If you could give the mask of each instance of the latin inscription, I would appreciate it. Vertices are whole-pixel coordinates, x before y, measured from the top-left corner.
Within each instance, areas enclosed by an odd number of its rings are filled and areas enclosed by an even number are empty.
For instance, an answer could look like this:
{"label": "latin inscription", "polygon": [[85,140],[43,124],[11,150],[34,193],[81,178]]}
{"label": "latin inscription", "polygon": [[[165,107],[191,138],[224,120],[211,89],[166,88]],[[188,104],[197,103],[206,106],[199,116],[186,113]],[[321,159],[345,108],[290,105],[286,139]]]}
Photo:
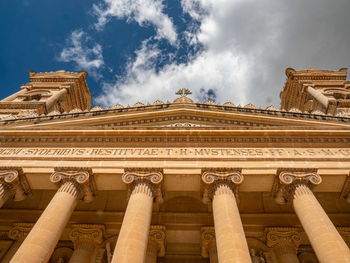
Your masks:
{"label": "latin inscription", "polygon": [[350,157],[350,148],[0,148],[0,158],[11,157],[63,157],[98,158],[140,158],[145,157],[168,158],[343,158]]}

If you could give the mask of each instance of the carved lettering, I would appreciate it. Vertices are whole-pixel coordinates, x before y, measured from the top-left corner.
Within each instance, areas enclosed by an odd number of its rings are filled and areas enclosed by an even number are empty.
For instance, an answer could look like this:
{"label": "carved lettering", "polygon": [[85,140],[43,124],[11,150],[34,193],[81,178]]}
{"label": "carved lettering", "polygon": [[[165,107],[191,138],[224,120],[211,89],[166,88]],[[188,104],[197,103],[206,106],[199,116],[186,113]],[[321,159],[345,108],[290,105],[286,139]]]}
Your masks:
{"label": "carved lettering", "polygon": [[76,157],[89,159],[90,158],[143,158],[147,157],[168,158],[175,158],[179,156],[187,158],[235,158],[239,159],[254,158],[268,159],[283,158],[311,159],[350,158],[350,148],[0,148],[0,159],[10,157],[31,158],[35,157],[42,158],[52,157],[61,158],[72,158]]}

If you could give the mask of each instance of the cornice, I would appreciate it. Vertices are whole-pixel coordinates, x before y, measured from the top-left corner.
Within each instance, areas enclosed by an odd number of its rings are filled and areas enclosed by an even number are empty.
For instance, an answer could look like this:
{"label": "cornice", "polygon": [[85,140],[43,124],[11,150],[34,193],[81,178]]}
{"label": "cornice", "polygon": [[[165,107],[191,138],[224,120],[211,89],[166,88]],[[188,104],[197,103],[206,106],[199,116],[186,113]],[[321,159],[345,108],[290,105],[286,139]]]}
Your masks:
{"label": "cornice", "polygon": [[330,121],[338,123],[350,123],[350,118],[346,117],[316,114],[292,112],[286,111],[280,111],[270,107],[266,109],[259,109],[248,105],[245,107],[240,107],[220,105],[197,103],[198,104],[190,103],[163,103],[165,104],[148,105],[129,107],[120,107],[109,109],[105,109],[97,110],[93,109],[89,111],[70,113],[49,116],[48,115],[28,118],[4,120],[0,120],[0,125],[5,125],[13,123],[22,123],[41,122],[57,120],[78,119],[76,118],[102,116],[115,113],[119,115],[121,114],[130,113],[157,112],[169,109],[194,109],[204,111],[222,113],[235,113],[248,115],[259,118],[266,116],[275,118],[278,117],[282,119],[310,120],[319,120],[328,122]]}

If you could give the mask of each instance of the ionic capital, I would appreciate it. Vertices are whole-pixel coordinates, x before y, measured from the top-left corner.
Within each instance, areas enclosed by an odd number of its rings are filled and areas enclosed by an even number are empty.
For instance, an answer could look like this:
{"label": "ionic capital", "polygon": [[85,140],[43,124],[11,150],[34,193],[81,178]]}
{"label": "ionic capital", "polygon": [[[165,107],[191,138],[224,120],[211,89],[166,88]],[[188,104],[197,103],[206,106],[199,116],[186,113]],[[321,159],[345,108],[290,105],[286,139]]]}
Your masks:
{"label": "ionic capital", "polygon": [[282,249],[288,249],[292,248],[295,253],[296,253],[299,246],[301,242],[301,231],[299,228],[285,227],[277,227],[273,228],[267,228],[265,229],[266,237],[266,244],[268,247]]}
{"label": "ionic capital", "polygon": [[214,247],[216,246],[215,230],[214,227],[202,227],[201,230],[201,256],[205,258],[208,258],[210,255],[210,250]]}
{"label": "ionic capital", "polygon": [[149,233],[149,237],[148,241],[149,245],[155,246],[158,252],[157,256],[161,257],[165,255],[166,237],[165,226],[157,225],[151,225]]}
{"label": "ionic capital", "polygon": [[280,204],[284,204],[293,200],[295,190],[297,185],[304,185],[311,189],[314,186],[320,184],[322,180],[321,176],[317,174],[316,169],[279,169],[273,185],[272,193],[274,197],[276,202]]}
{"label": "ionic capital", "polygon": [[341,197],[345,199],[349,204],[350,202],[350,175],[348,175],[346,179],[341,193]]}
{"label": "ionic capital", "polygon": [[72,241],[74,245],[74,247],[79,247],[82,243],[83,245],[88,244],[96,245],[102,244],[105,231],[105,226],[101,225],[77,224],[72,226],[72,230],[70,231],[69,236]]}
{"label": "ionic capital", "polygon": [[2,195],[5,195],[9,197],[13,197],[14,202],[15,201],[20,201],[26,198],[31,192],[31,190],[28,183],[26,178],[23,173],[23,169],[16,167],[1,167],[0,170],[0,191]]}
{"label": "ionic capital", "polygon": [[15,223],[8,233],[8,237],[13,240],[24,240],[25,238],[31,230],[34,225],[35,224],[29,223]]}
{"label": "ionic capital", "polygon": [[122,179],[123,182],[128,185],[128,189],[129,197],[135,187],[136,186],[140,183],[146,184],[150,189],[151,190],[156,202],[162,202],[163,200],[162,187],[161,187],[163,179],[163,173],[162,169],[125,169]]}
{"label": "ionic capital", "polygon": [[243,182],[243,176],[240,170],[217,169],[208,170],[202,170],[202,181],[204,190],[203,195],[203,202],[208,203],[212,200],[216,190],[218,186],[223,184],[228,186],[233,192],[237,198],[238,190],[238,185]]}
{"label": "ionic capital", "polygon": [[[91,202],[94,198],[96,192],[96,188],[94,178],[92,174],[92,170],[89,168],[74,168],[58,167],[60,168],[55,168],[55,172],[50,177],[51,182],[57,184],[55,185],[61,186],[67,183],[71,183],[75,188],[77,192],[77,198],[82,200],[86,202]],[[69,187],[67,189],[63,189],[63,191],[71,191]]]}

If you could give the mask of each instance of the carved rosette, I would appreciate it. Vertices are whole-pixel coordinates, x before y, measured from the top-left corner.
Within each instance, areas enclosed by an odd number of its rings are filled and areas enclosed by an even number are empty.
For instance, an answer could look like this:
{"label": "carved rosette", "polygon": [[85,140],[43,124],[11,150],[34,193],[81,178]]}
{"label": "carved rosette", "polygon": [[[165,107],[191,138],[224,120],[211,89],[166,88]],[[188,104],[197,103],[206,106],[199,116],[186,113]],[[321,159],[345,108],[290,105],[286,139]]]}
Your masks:
{"label": "carved rosette", "polygon": [[205,258],[208,258],[210,255],[210,251],[213,246],[216,246],[215,230],[214,227],[202,227],[201,230],[201,256]]}
{"label": "carved rosette", "polygon": [[278,170],[277,173],[278,177],[275,178],[275,181],[273,186],[272,193],[275,199],[278,204],[284,204],[293,200],[296,186],[301,185],[305,185],[311,189],[313,186],[318,185],[323,181],[320,175],[318,175],[315,169],[291,169],[289,170]]}
{"label": "carved rosette", "polygon": [[72,229],[69,235],[69,236],[73,243],[75,248],[80,248],[78,247],[89,245],[96,246],[100,245],[103,241],[103,239],[105,231],[105,226],[101,225],[77,224],[72,226]]}
{"label": "carved rosette", "polygon": [[345,199],[349,204],[350,202],[350,176],[348,175],[346,179],[341,193],[341,197]]}
{"label": "carved rosette", "polygon": [[161,257],[165,255],[166,239],[166,234],[165,230],[166,230],[165,226],[157,225],[151,225],[149,233],[149,240],[148,238],[149,245],[151,245],[155,246],[157,251],[158,251],[158,257]]}
{"label": "carved rosette", "polygon": [[[94,178],[92,174],[92,170],[89,168],[55,168],[55,172],[50,177],[51,182],[61,187],[63,187],[62,191],[70,193],[77,196],[77,199],[80,199],[86,202],[91,202],[94,198],[96,192],[96,188]],[[70,185],[74,185],[74,189],[71,189]],[[76,191],[78,193],[72,193]],[[63,186],[67,185],[67,187]]]}
{"label": "carved rosette", "polygon": [[143,183],[147,185],[150,189],[156,202],[162,202],[163,200],[162,187],[161,187],[163,180],[163,171],[160,169],[125,169],[125,171],[122,177],[122,181],[126,184],[128,185],[128,195],[130,196],[132,192],[136,185],[140,184],[138,183]]}
{"label": "carved rosette", "polygon": [[16,167],[2,167],[4,168],[0,168],[0,197],[4,198],[13,197],[14,202],[15,201],[19,201],[23,200],[32,193],[27,180],[23,173],[23,169]]}
{"label": "carved rosette", "polygon": [[240,170],[230,170],[218,169],[216,170],[206,170],[202,171],[202,183],[204,191],[203,192],[203,203],[210,203],[212,200],[216,190],[218,186],[223,184],[228,186],[233,192],[236,196],[238,201],[238,187],[243,181],[243,176]]}
{"label": "carved rosette", "polygon": [[15,223],[8,233],[8,237],[13,240],[24,240],[25,238],[31,230],[34,225],[35,224],[27,223]]}
{"label": "carved rosette", "polygon": [[299,246],[301,242],[301,231],[299,228],[285,227],[277,227],[275,228],[267,228],[265,229],[266,237],[266,244],[268,247],[282,249],[287,249],[287,250],[292,248],[295,253],[296,253]]}

